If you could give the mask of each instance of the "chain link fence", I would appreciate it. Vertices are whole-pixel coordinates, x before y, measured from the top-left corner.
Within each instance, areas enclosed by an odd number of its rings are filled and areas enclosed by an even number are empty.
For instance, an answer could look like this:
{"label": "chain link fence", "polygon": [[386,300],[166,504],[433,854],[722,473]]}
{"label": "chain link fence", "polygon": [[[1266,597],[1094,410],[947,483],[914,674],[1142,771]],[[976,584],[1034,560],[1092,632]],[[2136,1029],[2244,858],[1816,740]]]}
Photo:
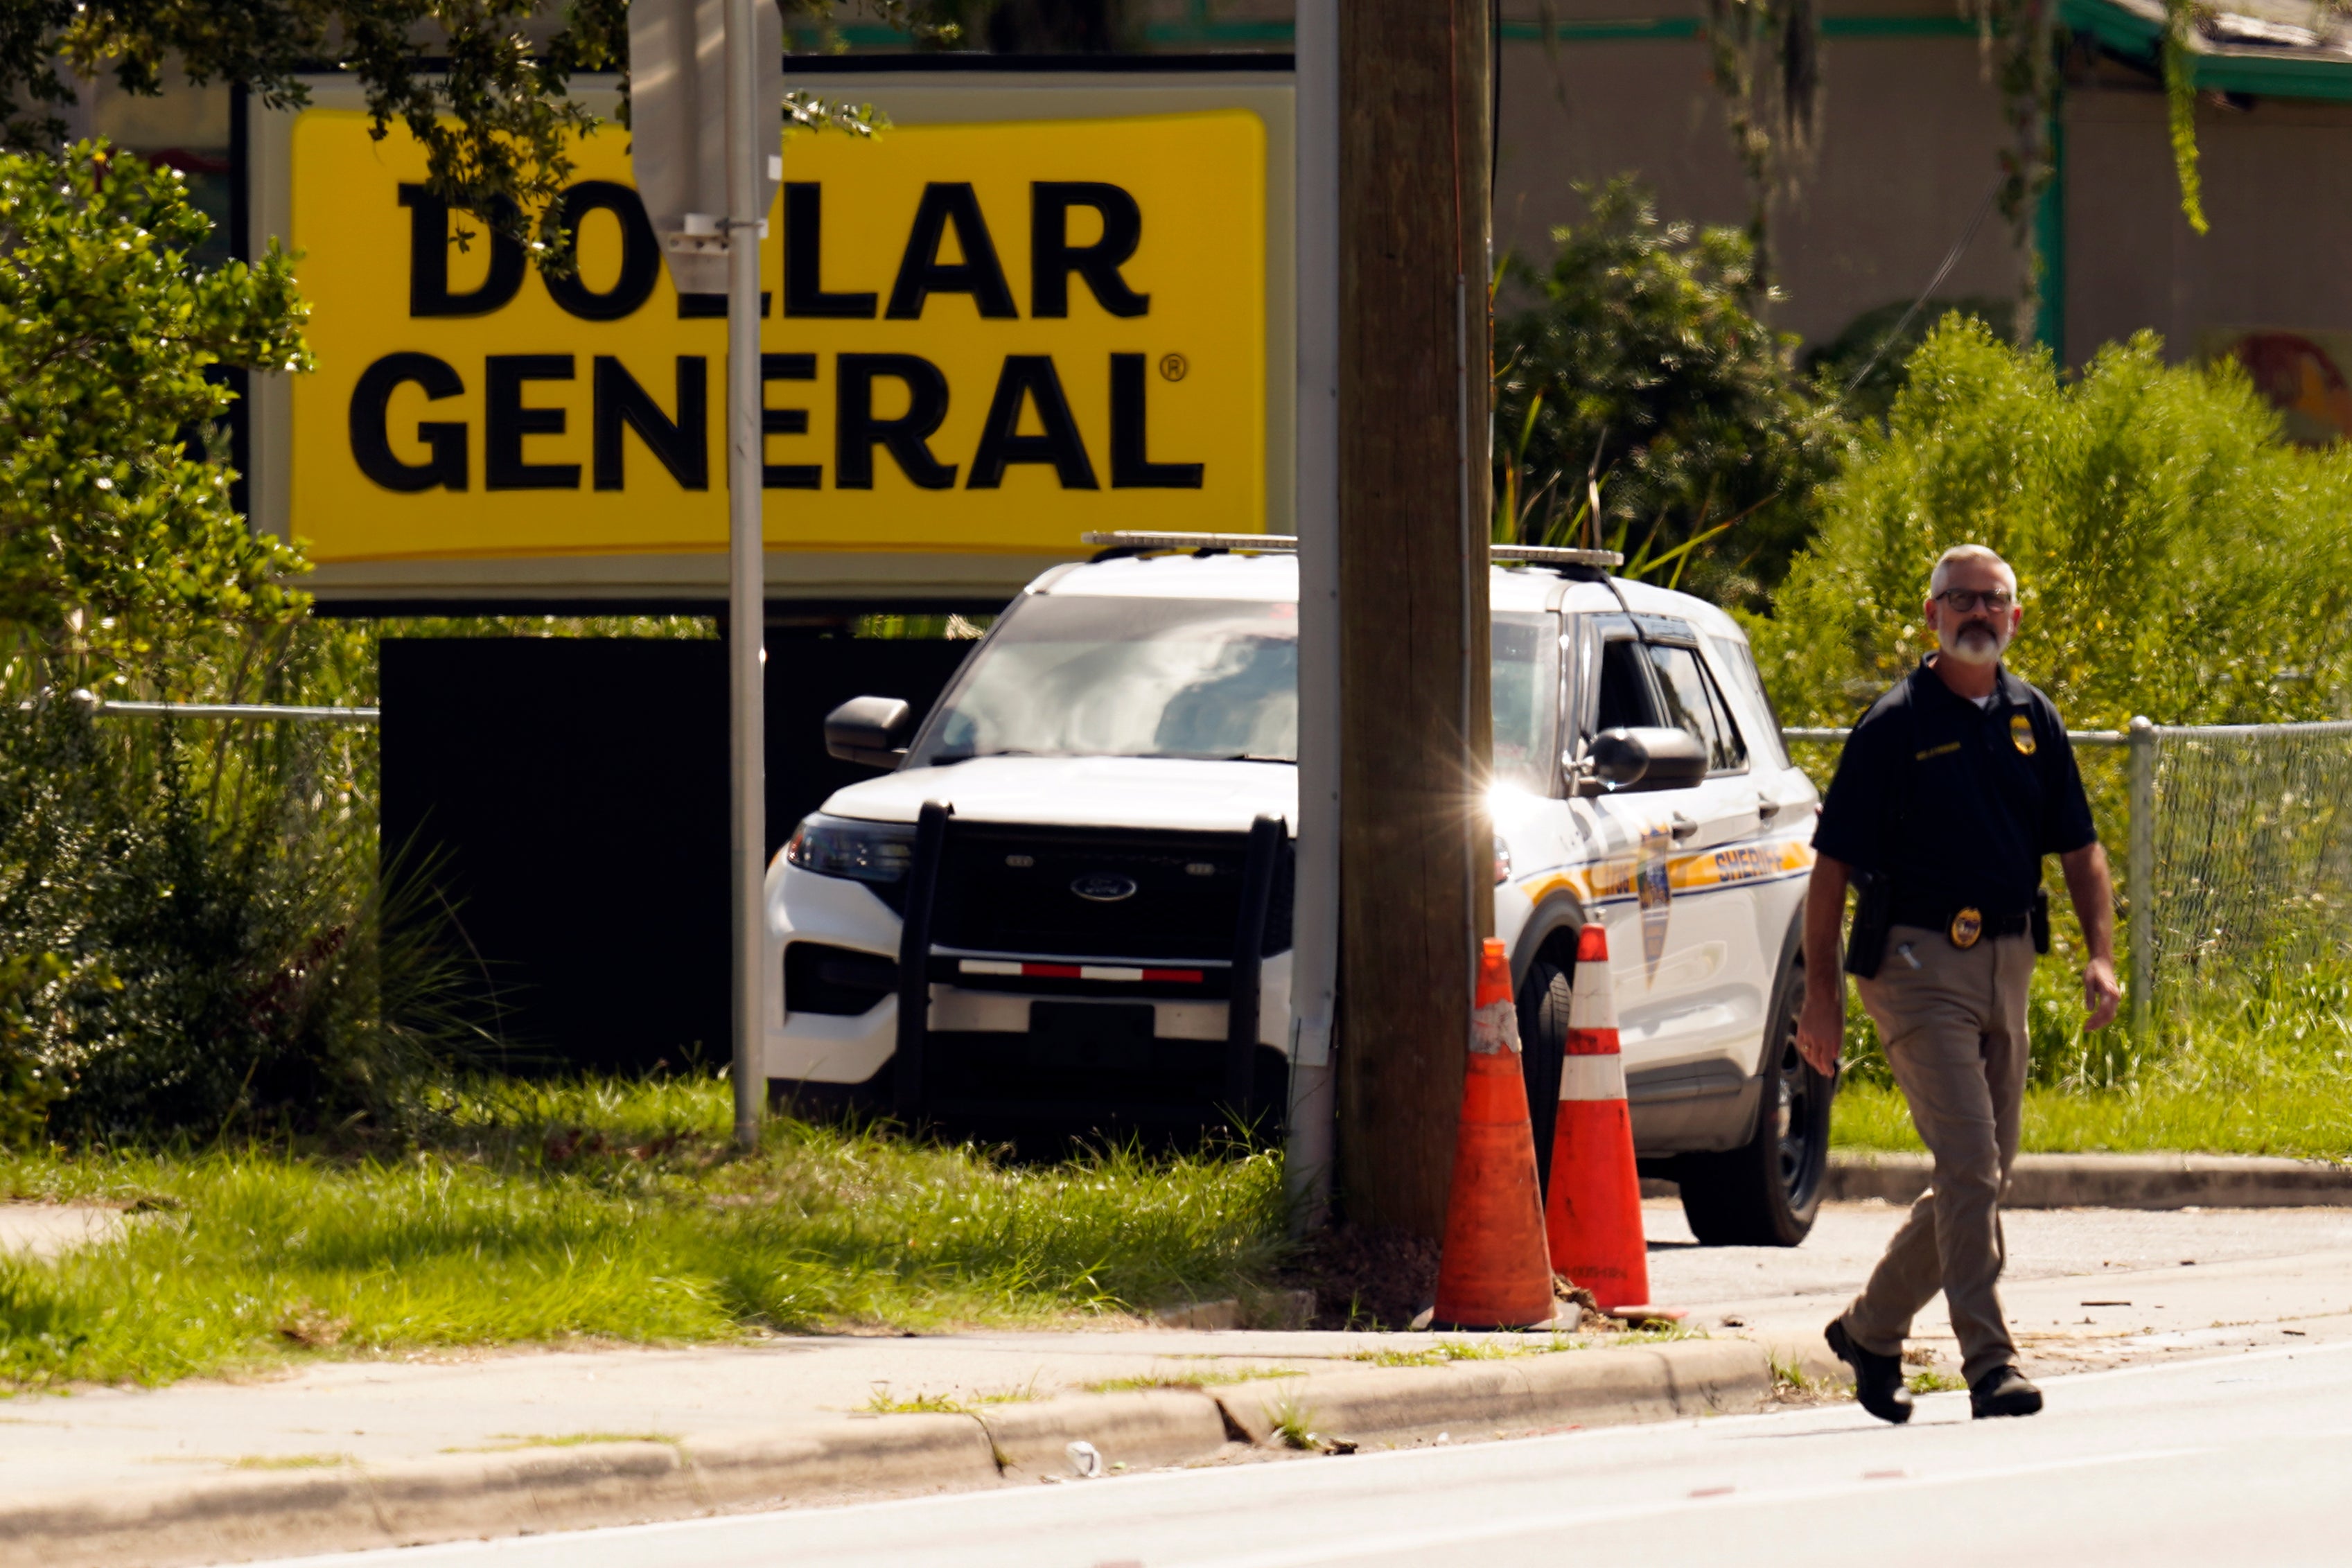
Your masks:
{"label": "chain link fence", "polygon": [[[2069,731],[2103,836],[2117,865],[2132,1033],[2144,1042],[2189,995],[2291,965],[2352,956],[2352,722],[2173,727],[2135,718],[2126,731]],[[225,718],[268,718],[370,725],[380,717],[373,707],[306,707],[110,701],[73,694],[101,713]],[[1848,730],[1797,727],[1783,732],[1795,761],[1825,790]]]}
{"label": "chain link fence", "polygon": [[[2070,731],[2102,832],[2119,873],[2132,1032],[2145,1042],[2191,995],[2288,966],[2341,957],[2352,946],[2352,722],[2177,727],[2135,718],[2126,731]],[[1794,758],[1825,789],[1847,730],[1796,727],[1786,732]]]}

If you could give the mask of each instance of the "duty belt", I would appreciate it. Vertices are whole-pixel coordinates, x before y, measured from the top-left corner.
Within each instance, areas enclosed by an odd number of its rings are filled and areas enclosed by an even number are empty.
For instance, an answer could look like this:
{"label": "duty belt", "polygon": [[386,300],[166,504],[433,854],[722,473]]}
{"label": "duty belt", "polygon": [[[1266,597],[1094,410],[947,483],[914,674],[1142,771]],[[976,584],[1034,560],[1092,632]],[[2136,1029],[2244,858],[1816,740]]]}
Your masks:
{"label": "duty belt", "polygon": [[1990,916],[1975,905],[1938,906],[1917,903],[1898,903],[1892,913],[1889,925],[1907,925],[1943,932],[1957,948],[1969,948],[1983,940],[2030,934],[2032,917],[2028,910]]}

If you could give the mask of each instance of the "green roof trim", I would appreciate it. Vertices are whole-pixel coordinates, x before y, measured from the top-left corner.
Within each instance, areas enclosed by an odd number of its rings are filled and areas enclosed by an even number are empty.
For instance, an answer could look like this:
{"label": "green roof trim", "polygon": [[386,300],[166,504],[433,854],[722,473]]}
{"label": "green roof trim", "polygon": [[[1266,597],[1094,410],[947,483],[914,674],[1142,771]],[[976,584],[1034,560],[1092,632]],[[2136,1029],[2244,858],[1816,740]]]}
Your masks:
{"label": "green roof trim", "polygon": [[[2308,54],[2198,51],[2193,57],[2194,85],[2203,89],[2276,98],[2352,102],[2352,60]],[[1699,17],[1686,16],[1561,20],[1549,28],[1532,20],[1505,20],[1501,29],[1505,41],[1572,44],[1693,41],[1703,34]],[[1294,43],[1293,25],[1284,20],[1216,20],[1196,4],[1185,19],[1151,24],[1146,33],[1153,47],[1176,49],[1253,47],[1283,50]],[[2159,45],[2162,25],[2113,0],[2062,0],[2060,17],[2067,28],[2122,55],[2152,57]],[[1977,24],[1958,16],[1823,16],[1820,26],[1825,41],[1977,38]],[[839,26],[833,35],[853,48],[884,50],[906,47],[906,36],[883,25]],[[792,29],[795,47],[817,47],[818,35],[804,27]]]}
{"label": "green roof trim", "polygon": [[[2352,102],[2352,61],[2339,57],[2284,51],[2195,51],[2191,53],[2192,81],[2200,89],[2266,97]],[[2161,43],[2162,24],[2110,0],[2062,0],[2061,19],[2068,28],[2121,54],[2153,57]]]}
{"label": "green roof trim", "polygon": [[2193,80],[2199,89],[2264,97],[2352,102],[2352,61],[2290,56],[2200,55],[2194,57]]}

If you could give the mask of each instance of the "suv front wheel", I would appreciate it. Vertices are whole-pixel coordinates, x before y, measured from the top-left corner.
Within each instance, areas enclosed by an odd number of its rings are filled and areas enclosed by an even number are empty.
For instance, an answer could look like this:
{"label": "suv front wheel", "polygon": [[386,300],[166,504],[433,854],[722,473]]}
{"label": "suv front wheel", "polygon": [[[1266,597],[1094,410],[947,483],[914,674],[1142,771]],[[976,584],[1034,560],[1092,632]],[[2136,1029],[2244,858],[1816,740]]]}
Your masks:
{"label": "suv front wheel", "polygon": [[1768,1031],[1757,1125],[1748,1144],[1726,1153],[1682,1155],[1673,1166],[1687,1223],[1701,1245],[1793,1247],[1802,1242],[1813,1224],[1822,1197],[1835,1080],[1804,1062],[1797,1046],[1797,1028],[1804,990],[1802,958],[1794,956],[1783,968]]}

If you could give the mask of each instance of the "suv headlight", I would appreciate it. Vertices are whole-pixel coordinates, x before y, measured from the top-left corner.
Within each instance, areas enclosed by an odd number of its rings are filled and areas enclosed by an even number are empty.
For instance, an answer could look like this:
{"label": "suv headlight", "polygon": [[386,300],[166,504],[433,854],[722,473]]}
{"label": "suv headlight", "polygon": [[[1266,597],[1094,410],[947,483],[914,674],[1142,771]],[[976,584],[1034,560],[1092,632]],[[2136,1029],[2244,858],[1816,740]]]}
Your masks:
{"label": "suv headlight", "polygon": [[818,813],[803,820],[788,841],[783,852],[789,864],[814,873],[881,884],[898,883],[905,879],[911,862],[916,834],[915,825],[839,819]]}

